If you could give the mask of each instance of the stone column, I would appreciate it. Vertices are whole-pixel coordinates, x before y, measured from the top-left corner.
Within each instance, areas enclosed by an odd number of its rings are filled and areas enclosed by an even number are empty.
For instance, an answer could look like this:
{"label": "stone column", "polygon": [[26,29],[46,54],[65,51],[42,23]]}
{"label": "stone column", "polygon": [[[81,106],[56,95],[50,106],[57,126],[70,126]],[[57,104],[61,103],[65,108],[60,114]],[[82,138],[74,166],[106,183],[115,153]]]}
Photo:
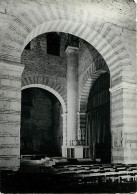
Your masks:
{"label": "stone column", "polygon": [[125,82],[123,82],[118,85],[110,89],[111,95],[111,121],[112,141],[112,163],[136,163],[137,161],[137,97],[136,84],[129,83]]}
{"label": "stone column", "polygon": [[0,61],[0,167],[3,169],[9,169],[16,170],[19,168],[20,164],[20,159],[19,161],[20,155],[20,123],[21,103],[21,75],[24,68],[25,67],[20,64],[10,62]]}
{"label": "stone column", "polygon": [[[80,133],[78,134],[79,127],[78,120],[79,116],[78,109],[78,48],[73,46],[68,46],[66,50],[67,56],[67,144],[65,147],[63,144],[62,149],[62,154],[64,157],[77,158],[83,158],[84,156],[85,148],[86,150],[87,146],[85,146],[80,142],[83,142],[83,139],[81,139],[81,135]],[[79,134],[80,140],[78,137]]]}
{"label": "stone column", "polygon": [[78,99],[78,48],[76,47],[68,46],[66,50],[67,56],[67,110],[68,114],[67,115],[67,145],[76,145],[77,143],[77,117]]}

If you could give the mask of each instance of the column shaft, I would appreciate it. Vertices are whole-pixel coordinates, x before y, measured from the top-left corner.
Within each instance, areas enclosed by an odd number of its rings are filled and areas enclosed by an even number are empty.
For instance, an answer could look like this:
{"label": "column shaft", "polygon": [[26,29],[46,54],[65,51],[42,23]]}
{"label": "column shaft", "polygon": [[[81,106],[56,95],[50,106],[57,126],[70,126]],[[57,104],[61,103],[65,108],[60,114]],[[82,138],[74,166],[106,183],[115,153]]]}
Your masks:
{"label": "column shaft", "polygon": [[78,61],[77,50],[76,48],[68,47],[67,54],[67,109],[68,113],[67,118],[67,133],[68,145],[74,145],[76,144],[77,136],[77,116],[78,98]]}
{"label": "column shaft", "polygon": [[[78,120],[79,115],[78,110],[78,62],[77,49],[78,48],[69,46],[66,51],[67,53],[67,144],[66,146],[62,146],[62,154],[64,157],[77,158],[81,158],[85,157],[88,149],[88,146],[83,145],[81,142],[84,142],[83,134],[80,132],[83,132],[83,130],[80,130]],[[78,133],[78,128],[79,130],[79,134]],[[78,139],[78,134],[79,136],[79,138]]]}

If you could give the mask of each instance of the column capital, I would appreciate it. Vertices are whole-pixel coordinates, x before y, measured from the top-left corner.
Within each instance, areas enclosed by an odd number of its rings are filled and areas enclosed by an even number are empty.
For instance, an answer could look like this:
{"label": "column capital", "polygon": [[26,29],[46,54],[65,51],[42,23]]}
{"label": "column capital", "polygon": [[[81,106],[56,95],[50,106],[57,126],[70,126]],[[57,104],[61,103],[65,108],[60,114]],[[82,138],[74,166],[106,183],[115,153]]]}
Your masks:
{"label": "column capital", "polygon": [[78,49],[80,48],[72,46],[67,46],[66,51],[65,51],[67,55],[71,54],[72,53],[76,53],[77,54],[78,53]]}
{"label": "column capital", "polygon": [[0,69],[10,70],[22,73],[23,71],[25,66],[23,64],[9,61],[0,60]]}
{"label": "column capital", "polygon": [[112,87],[112,88],[109,89],[110,92],[113,93],[121,89],[124,89],[133,90],[137,91],[137,84],[135,83],[121,82],[121,83],[117,85]]}

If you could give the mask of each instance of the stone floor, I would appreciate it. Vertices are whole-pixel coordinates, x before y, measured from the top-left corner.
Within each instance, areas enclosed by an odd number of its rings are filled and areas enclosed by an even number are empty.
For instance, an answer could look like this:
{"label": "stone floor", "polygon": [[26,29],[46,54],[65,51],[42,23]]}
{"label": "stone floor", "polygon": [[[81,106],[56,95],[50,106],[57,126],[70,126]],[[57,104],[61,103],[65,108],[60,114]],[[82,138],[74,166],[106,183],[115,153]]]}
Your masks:
{"label": "stone floor", "polygon": [[43,193],[47,192],[52,193],[86,193],[90,192],[102,193],[106,192],[107,193],[128,193],[137,191],[137,186],[136,182],[137,178],[137,166],[133,165],[115,164],[116,165],[108,164],[103,164],[91,161],[87,161],[65,160],[67,159],[62,160],[55,158],[45,158],[47,159],[38,160],[32,159],[34,160],[21,160],[21,166],[20,170],[16,172],[10,171],[2,171],[1,182],[1,193]]}

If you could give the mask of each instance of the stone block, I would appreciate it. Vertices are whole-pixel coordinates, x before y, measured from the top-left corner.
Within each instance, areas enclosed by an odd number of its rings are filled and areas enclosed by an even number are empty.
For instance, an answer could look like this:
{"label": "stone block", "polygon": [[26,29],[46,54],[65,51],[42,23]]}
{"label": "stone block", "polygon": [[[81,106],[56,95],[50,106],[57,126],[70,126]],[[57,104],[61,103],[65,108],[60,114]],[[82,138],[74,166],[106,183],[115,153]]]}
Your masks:
{"label": "stone block", "polygon": [[4,156],[6,157],[1,157],[0,155],[0,165],[1,169],[8,170],[10,169],[15,170],[13,169],[17,170],[18,169],[20,165],[20,161],[19,157],[7,156],[9,157]]}
{"label": "stone block", "polygon": [[0,148],[0,155],[4,155],[2,156],[6,155],[4,156],[11,155],[11,156],[14,155],[20,156],[20,146],[17,148],[12,148],[8,147],[10,148],[4,147],[6,148]]}
{"label": "stone block", "polygon": [[8,144],[6,145],[10,144],[13,145],[21,143],[20,142],[20,137],[19,136],[17,137],[6,137],[0,136],[0,145]]}
{"label": "stone block", "polygon": [[20,92],[17,88],[17,92],[16,90],[14,91],[7,89],[8,90],[4,89],[5,90],[1,89],[0,92],[0,96],[6,99],[7,98],[9,98],[9,101],[11,99],[12,101],[12,97],[13,98],[18,101],[19,98],[20,100],[21,96],[21,90]]}
{"label": "stone block", "polygon": [[1,86],[11,86],[11,81],[8,79],[1,79]]}
{"label": "stone block", "polygon": [[1,113],[0,116],[1,122],[9,122],[13,123],[19,121],[20,121],[20,113],[14,113],[10,114],[9,112],[9,114],[5,114]]}
{"label": "stone block", "polygon": [[17,88],[21,88],[21,81],[11,80],[10,83],[11,81],[11,86]]}

